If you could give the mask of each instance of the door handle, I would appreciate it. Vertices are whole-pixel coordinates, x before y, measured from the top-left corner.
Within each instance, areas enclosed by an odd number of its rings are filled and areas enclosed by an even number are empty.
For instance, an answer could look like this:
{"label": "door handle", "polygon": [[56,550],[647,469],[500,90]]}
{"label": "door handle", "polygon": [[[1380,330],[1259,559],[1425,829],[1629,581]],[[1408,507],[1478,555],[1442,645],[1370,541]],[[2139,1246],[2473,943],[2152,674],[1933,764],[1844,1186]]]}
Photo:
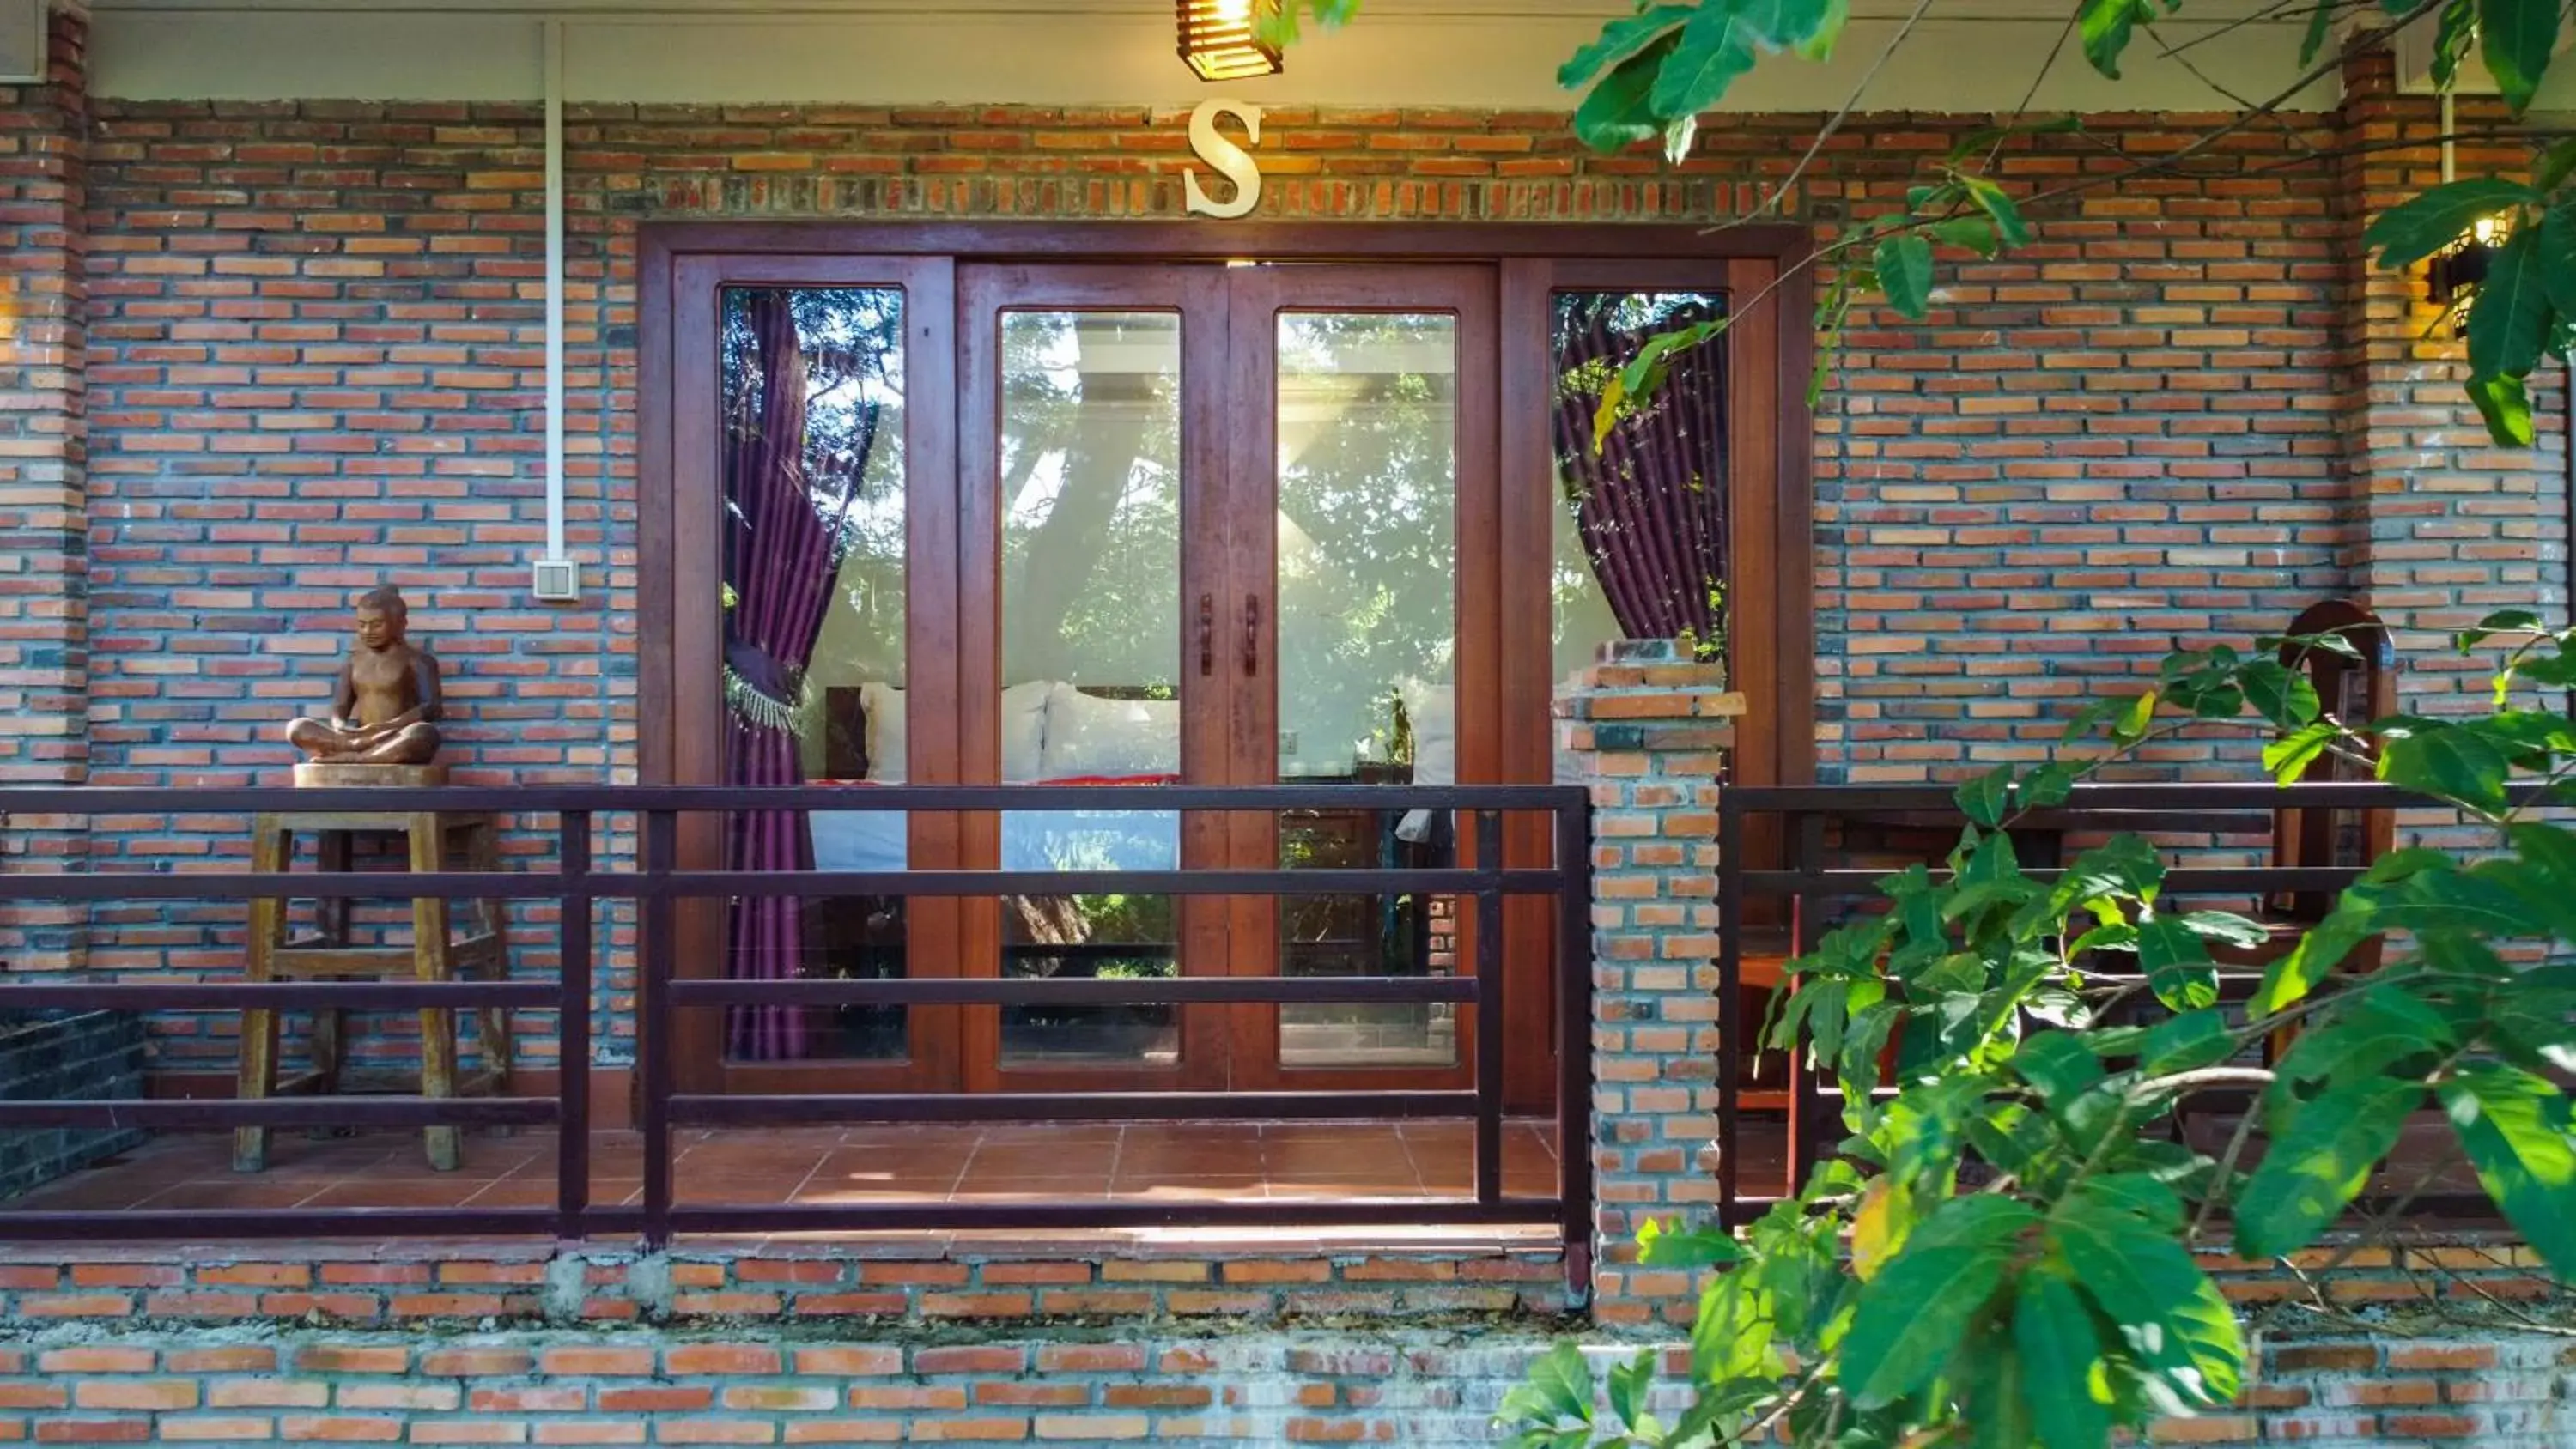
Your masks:
{"label": "door handle", "polygon": [[1198,603],[1198,638],[1199,666],[1202,677],[1211,676],[1213,671],[1213,629],[1214,601],[1212,593],[1203,593]]}
{"label": "door handle", "polygon": [[1242,647],[1242,666],[1244,675],[1248,678],[1256,675],[1259,652],[1259,598],[1257,594],[1246,593],[1244,605]]}

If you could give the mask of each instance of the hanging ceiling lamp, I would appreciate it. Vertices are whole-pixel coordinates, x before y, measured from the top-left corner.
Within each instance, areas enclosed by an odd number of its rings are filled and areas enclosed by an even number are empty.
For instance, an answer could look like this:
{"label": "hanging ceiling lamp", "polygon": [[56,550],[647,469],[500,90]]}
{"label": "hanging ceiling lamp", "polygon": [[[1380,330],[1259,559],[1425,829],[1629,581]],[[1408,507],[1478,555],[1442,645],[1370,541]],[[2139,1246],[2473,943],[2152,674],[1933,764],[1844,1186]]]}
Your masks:
{"label": "hanging ceiling lamp", "polygon": [[1178,30],[1178,54],[1202,81],[1224,81],[1274,74],[1284,68],[1280,48],[1261,39],[1256,30],[1254,7],[1258,0],[1175,0]]}

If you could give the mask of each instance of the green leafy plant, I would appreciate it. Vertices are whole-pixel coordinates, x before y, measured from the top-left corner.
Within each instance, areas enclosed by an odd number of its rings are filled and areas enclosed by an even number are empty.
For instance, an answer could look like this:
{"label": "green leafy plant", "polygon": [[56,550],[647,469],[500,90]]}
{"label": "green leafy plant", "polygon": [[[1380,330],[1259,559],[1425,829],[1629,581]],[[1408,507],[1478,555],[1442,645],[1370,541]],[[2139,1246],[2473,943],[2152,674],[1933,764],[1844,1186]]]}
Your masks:
{"label": "green leafy plant", "polygon": [[[2387,48],[2396,32],[2423,20],[2433,27],[2431,80],[2446,93],[2473,52],[2516,119],[2536,100],[2563,30],[2563,0],[2380,0],[2381,25],[2361,27],[2329,53],[2337,17],[2354,13],[2342,0],[2299,0],[2309,17],[2296,78],[2261,100],[2227,94],[2238,110],[2180,148],[2036,189],[2008,187],[1999,163],[2027,137],[2081,129],[2078,117],[2029,118],[2027,103],[2000,125],[1972,132],[1921,170],[1899,204],[1827,235],[1795,269],[1817,273],[1812,401],[1821,394],[1853,307],[1879,301],[1908,321],[1925,321],[1935,305],[1942,257],[1992,258],[2031,243],[2051,206],[2168,169],[2287,107],[2358,55]],[[2568,358],[2576,318],[2576,141],[2527,130],[2534,154],[2527,178],[2481,176],[2438,185],[2387,211],[2370,226],[2368,241],[2385,267],[2404,268],[2474,240],[2494,247],[2486,279],[2462,307],[2471,369],[2465,386],[2498,443],[2527,447],[2535,436],[2527,379],[2543,358]],[[1777,60],[1827,62],[1842,44],[1850,0],[1639,0],[1560,66],[1557,81],[1579,97],[1571,123],[1581,141],[1606,153],[1654,141],[1674,163],[1690,154],[1701,117],[1757,66]],[[2188,68],[2187,48],[2156,36],[2155,25],[2180,13],[2184,0],[2076,0],[2071,24],[2088,64],[2111,80],[2141,39]],[[1749,214],[1715,219],[1729,225],[1787,211],[1816,155],[1864,101],[1871,81],[1912,35],[1930,0],[1919,0],[1796,164]],[[1750,301],[1722,317],[1654,339],[1603,391],[1597,427],[1605,434],[1620,407],[1653,391],[1667,353],[1708,340],[1750,309]],[[1355,17],[1359,0],[1286,0],[1264,12],[1272,36],[1293,40],[1301,13],[1335,26]],[[2486,129],[2480,138],[2510,140],[2516,133]]]}
{"label": "green leafy plant", "polygon": [[[2336,719],[2283,653],[2352,647],[2331,634],[2171,656],[2147,693],[2093,703],[2066,730],[2066,744],[2107,743],[2084,758],[1987,772],[1955,792],[1968,824],[1941,874],[1917,866],[1883,880],[1884,909],[1837,927],[1797,963],[1767,1044],[1803,1052],[1840,1086],[1847,1137],[1796,1194],[1735,1235],[1650,1229],[1640,1249],[1647,1264],[1713,1267],[1692,1333],[1691,1408],[1668,1424],[1644,1408],[1652,1353],[1614,1369],[1603,1395],[1578,1351],[1561,1346],[1502,1405],[1501,1422],[1522,1446],[1742,1444],[1770,1438],[1841,1449],[1942,1444],[2091,1449],[2161,1416],[2230,1403],[2244,1379],[2246,1348],[2236,1317],[2192,1252],[2208,1241],[2263,1258],[2305,1249],[2342,1222],[2412,1116],[2438,1111],[2494,1204],[2561,1278],[2576,1278],[2576,1122],[2553,1076],[2576,1066],[2576,834],[2539,816],[2576,798],[2576,719],[2532,702],[2533,689],[2576,685],[2576,635],[2517,611],[2462,636],[2463,649],[2504,645],[2492,712],[2473,718]],[[2021,871],[2010,828],[2020,812],[2064,803],[2082,777],[2172,734],[2230,729],[2262,732],[2269,766],[2286,783],[2327,750],[2369,763],[2382,780],[2449,805],[2487,837],[2475,853],[2409,847],[2383,857],[2258,978],[2249,1002],[2223,1005],[2217,952],[2266,939],[2259,922],[2168,900],[2160,855],[2138,836],[2116,836],[2050,880]],[[2217,1156],[2185,1147],[2172,1120],[2198,1093],[2251,1089],[2258,1105]],[[2265,1066],[2255,1048],[2287,1035],[2290,1044]]]}

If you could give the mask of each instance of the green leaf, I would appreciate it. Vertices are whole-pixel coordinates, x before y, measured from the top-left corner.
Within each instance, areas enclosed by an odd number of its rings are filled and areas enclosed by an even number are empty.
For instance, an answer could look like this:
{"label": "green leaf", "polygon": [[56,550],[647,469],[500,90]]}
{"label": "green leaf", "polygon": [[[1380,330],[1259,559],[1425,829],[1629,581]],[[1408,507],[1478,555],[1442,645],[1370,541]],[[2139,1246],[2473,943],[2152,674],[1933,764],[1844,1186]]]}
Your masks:
{"label": "green leaf", "polygon": [[2302,41],[2299,63],[2303,68],[2312,64],[2330,35],[2333,17],[2336,12],[2335,0],[2314,0]]}
{"label": "green leaf", "polygon": [[2384,738],[2377,774],[2386,782],[2481,810],[2499,812],[2507,807],[2505,785],[2510,763],[2492,741],[2467,728],[2440,721],[2415,721],[2404,735]]}
{"label": "green leaf", "polygon": [[2158,701],[2158,691],[2149,690],[2133,699],[2126,713],[2119,717],[2114,729],[2115,738],[2123,744],[2135,742],[2148,732]]}
{"label": "green leaf", "polygon": [[1931,229],[1933,236],[1943,244],[1959,247],[1973,252],[1982,257],[1994,257],[2000,249],[1993,222],[1985,217],[1962,216],[1950,218],[1934,223]]}
{"label": "green leaf", "polygon": [[[2476,36],[2476,9],[2473,0],[2446,0],[2439,13],[2429,71],[2436,88],[2445,92],[2452,88],[2459,64]],[[2402,4],[2404,0],[2382,0],[2383,7]],[[2392,16],[2406,12],[2391,10]]]}
{"label": "green leaf", "polygon": [[2099,698],[2087,702],[2068,720],[2060,737],[2060,744],[2072,744],[2090,735],[2095,728],[2120,718],[2133,707],[2131,701],[2118,698]]}
{"label": "green leaf", "polygon": [[2561,7],[2553,0],[2477,0],[2478,31],[2482,57],[2510,109],[2518,115],[2530,105],[2557,44]]}
{"label": "green leaf", "polygon": [[1594,1382],[1591,1370],[1578,1347],[1570,1341],[1561,1341],[1532,1365],[1524,1382],[1507,1392],[1497,1417],[1506,1424],[1553,1431],[1593,1423]]}
{"label": "green leaf", "polygon": [[2015,1300],[2012,1326],[2015,1345],[2025,1365],[2021,1386],[2037,1439],[2044,1449],[2103,1449],[2112,1423],[2107,1393],[2097,1396],[2095,1386],[2106,1374],[2095,1322],[2072,1285],[2048,1271],[2033,1271],[2021,1278]]}
{"label": "green leaf", "polygon": [[2576,175],[2576,136],[2557,141],[2545,150],[2534,170],[2533,188],[2544,194],[2553,193],[2572,175]]}
{"label": "green leaf", "polygon": [[1737,78],[1749,71],[1757,61],[1756,51],[1732,4],[1724,0],[1709,0],[1697,9],[1679,34],[1678,43],[1660,69],[1649,95],[1655,114],[1665,118],[1693,116],[1715,104]]}
{"label": "green leaf", "polygon": [[2077,907],[2108,899],[2133,899],[2152,901],[2159,890],[2165,867],[2150,846],[2138,835],[2123,833],[2079,855],[2071,868],[2061,874],[2050,897],[2052,910],[2061,916]]}
{"label": "green leaf", "polygon": [[2375,1079],[2412,1061],[2446,1052],[2458,1043],[2455,1031],[2442,1013],[2400,984],[2368,985],[2333,1003],[2297,1039],[2276,1065],[2278,1078],[2267,1095],[2274,1101],[2288,1101],[2292,1086],[2323,1081],[2332,1090]]}
{"label": "green leaf", "polygon": [[2500,1054],[2532,1070],[2576,1073],[2576,965],[2562,964],[2516,971],[2489,996],[2487,1030]]}
{"label": "green leaf", "polygon": [[2036,1210],[2017,1200],[1988,1194],[1946,1201],[1919,1225],[1899,1252],[1862,1291],[1841,1349],[1840,1383],[1858,1406],[1870,1409],[1895,1402],[1922,1388],[1942,1369],[2001,1284],[2014,1250],[2012,1240],[2038,1222]]}
{"label": "green leaf", "polygon": [[2465,387],[2487,425],[2492,439],[2502,446],[2527,448],[2534,442],[2535,430],[2527,391],[2521,379],[2510,376],[2471,376]]}
{"label": "green leaf", "polygon": [[2396,1143],[2407,1116],[2423,1099],[2421,1082],[2373,1077],[2274,1113],[2270,1126],[2272,1139],[2262,1160],[2235,1203],[2235,1228],[2240,1252],[2259,1258],[2285,1254],[2312,1243],[2358,1195],[2376,1166]]}
{"label": "green leaf", "polygon": [[1572,122],[1578,138],[1595,150],[1608,153],[1661,134],[1662,119],[1648,101],[1659,69],[1673,51],[1679,35],[1667,33],[1625,60],[1601,79],[1578,105]]}
{"label": "green leaf", "polygon": [[2017,248],[2029,244],[2031,234],[2016,205],[2002,187],[1988,179],[1971,173],[1958,173],[1958,179],[1994,223],[1997,233],[2004,245]]}
{"label": "green leaf", "polygon": [[1827,0],[1730,0],[1738,27],[1750,40],[1767,50],[1776,51],[1808,46],[1829,23],[1838,27],[1841,21],[1829,13],[1832,8]]}
{"label": "green leaf", "polygon": [[[2550,308],[2561,319],[2576,318],[2576,203],[2565,203],[2551,209],[2541,218],[2534,247],[2537,268]],[[2538,628],[2537,618],[2524,628]]]}
{"label": "green leaf", "polygon": [[2266,745],[2261,753],[2263,766],[2278,782],[2285,785],[2293,783],[2341,737],[2341,729],[2333,723],[2321,720],[2304,726]]}
{"label": "green leaf", "polygon": [[1954,800],[1963,814],[1979,826],[1991,829],[1999,825],[2009,803],[2014,774],[2012,767],[2007,765],[1993,768],[1961,784],[1954,790]]}
{"label": "green leaf", "polygon": [[2178,1014],[2157,1025],[2148,1034],[2141,1053],[2141,1071],[2152,1078],[2196,1069],[2221,1063],[2236,1052],[2236,1043],[2221,1012],[2211,1008]]}
{"label": "green leaf", "polygon": [[1608,1398],[1619,1427],[1633,1431],[1645,1416],[1646,1397],[1654,1376],[1656,1355],[1652,1349],[1641,1352],[1627,1364],[1614,1366],[1608,1376]]}
{"label": "green leaf", "polygon": [[2060,1111],[2104,1080],[2105,1071],[2080,1032],[2058,1031],[2037,1033],[2021,1041],[2011,1061],[2016,1073],[2037,1089],[2052,1111]]}
{"label": "green leaf", "polygon": [[2229,1305],[2173,1234],[2121,1204],[2079,1193],[2061,1205],[2051,1223],[2050,1242],[2071,1270],[2071,1277],[2095,1310],[2120,1328],[2128,1355],[2147,1371],[2172,1410],[2232,1401],[2240,1388],[2244,1357],[2242,1341]]}
{"label": "green leaf", "polygon": [[2190,912],[2181,918],[2183,927],[2202,940],[2246,948],[2262,945],[2270,939],[2269,929],[2259,922],[2230,912],[2214,911]]}
{"label": "green leaf", "polygon": [[2018,783],[2017,800],[2026,809],[2048,809],[2065,803],[2069,798],[2078,773],[2077,767],[2066,764],[2053,762],[2034,769]]}
{"label": "green leaf", "polygon": [[2304,671],[2294,671],[2275,660],[2257,660],[2242,667],[2237,678],[2245,700],[2264,718],[2284,730],[2299,729],[2317,720],[2322,708],[2315,687]]}
{"label": "green leaf", "polygon": [[2381,214],[2364,232],[2365,245],[2379,250],[2378,265],[2391,270],[2406,268],[2452,245],[2469,232],[2477,220],[2542,200],[2528,185],[2500,178],[2482,176],[2438,185]]}
{"label": "green leaf", "polygon": [[2149,0],[2084,0],[2078,13],[2083,49],[2087,58],[2102,75],[2115,80],[2120,78],[2119,61],[2131,38],[2134,26],[2151,23],[2156,13]]}
{"label": "green leaf", "polygon": [[2344,900],[2301,938],[2292,951],[2269,964],[2248,1009],[2260,1015],[2270,1015],[2302,1000],[2360,944],[2378,932],[2373,913],[2367,905]]}
{"label": "green leaf", "polygon": [[1892,307],[1908,320],[1923,321],[1928,313],[1933,271],[1933,249],[1931,241],[1919,233],[1905,232],[1881,239],[1875,250],[1875,263],[1881,290]]}
{"label": "green leaf", "polygon": [[2563,1280],[2576,1281],[2576,1123],[2571,1123],[2569,1100],[2553,1084],[2535,1075],[2498,1065],[2473,1062],[2437,1086],[2444,1107],[2482,1185],[2506,1217]]}
{"label": "green leaf", "polygon": [[1849,18],[1851,0],[1826,0],[1822,13],[1809,37],[1796,45],[1795,52],[1801,59],[1811,62],[1819,62],[1829,59]]}
{"label": "green leaf", "polygon": [[2527,376],[2541,356],[2549,308],[2542,261],[2532,227],[2518,227],[2496,252],[2484,280],[2477,287],[2467,320],[2468,359],[2473,375]]}
{"label": "green leaf", "polygon": [[1690,19],[1699,7],[1692,5],[1662,5],[1607,22],[1596,40],[1585,46],[1559,68],[1557,83],[1565,89],[1577,89],[1604,69],[1635,54],[1659,36]]}
{"label": "green leaf", "polygon": [[2216,970],[2206,945],[2181,916],[2159,913],[2138,922],[2138,956],[2151,990],[2161,1002],[2176,1010],[2206,1008],[2217,1000]]}
{"label": "green leaf", "polygon": [[1729,1234],[1717,1229],[1686,1230],[1649,1219],[1639,1230],[1640,1263],[1659,1268],[1693,1268],[1728,1265],[1740,1261],[1743,1255],[1740,1245]]}

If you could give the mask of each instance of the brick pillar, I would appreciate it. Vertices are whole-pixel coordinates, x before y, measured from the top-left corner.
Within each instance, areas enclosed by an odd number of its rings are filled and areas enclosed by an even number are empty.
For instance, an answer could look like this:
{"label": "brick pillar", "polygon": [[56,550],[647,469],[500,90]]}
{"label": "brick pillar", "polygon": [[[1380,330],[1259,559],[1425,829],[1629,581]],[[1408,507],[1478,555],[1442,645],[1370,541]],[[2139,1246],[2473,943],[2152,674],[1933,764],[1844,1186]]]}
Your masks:
{"label": "brick pillar", "polygon": [[[2348,563],[2359,597],[2393,628],[2404,667],[2397,680],[2403,707],[2433,713],[2483,709],[2493,665],[2481,658],[2460,659],[2448,648],[2448,635],[2500,607],[2533,607],[2547,619],[2567,617],[2565,385],[2563,370],[2548,363],[2534,375],[2537,445],[2527,450],[2497,448],[2464,391],[2465,343],[2426,295],[2422,266],[2396,272],[2376,266],[2360,238],[2376,216],[2441,181],[2440,112],[2436,97],[2400,93],[2390,55],[2361,56],[2347,70],[2338,126],[2342,201],[2337,252],[2345,265],[2341,395],[2351,504]],[[2462,141],[2455,148],[2456,175],[2526,177],[2531,159],[2524,143]],[[2461,96],[2456,103],[2455,130],[2475,131],[2509,124],[2498,101]]]}
{"label": "brick pillar", "polygon": [[1691,1274],[1639,1269],[1634,1262],[1637,1230],[1648,1219],[1700,1221],[1710,1216],[1717,1192],[1707,1156],[1716,1136],[1716,801],[1722,764],[1745,699],[1725,690],[1724,668],[1679,656],[1670,642],[1642,641],[1606,645],[1599,663],[1574,675],[1559,694],[1560,748],[1594,801],[1594,1049],[1595,1313],[1605,1323],[1687,1322],[1696,1304]]}
{"label": "brick pillar", "polygon": [[[87,725],[84,159],[86,146],[85,19],[59,11],[52,16],[48,84],[0,89],[0,782],[76,784],[87,780]],[[40,906],[0,915],[0,961],[9,969],[76,967],[84,956],[80,912]],[[86,822],[23,816],[0,822],[0,870],[13,858],[79,859],[86,851]]]}

